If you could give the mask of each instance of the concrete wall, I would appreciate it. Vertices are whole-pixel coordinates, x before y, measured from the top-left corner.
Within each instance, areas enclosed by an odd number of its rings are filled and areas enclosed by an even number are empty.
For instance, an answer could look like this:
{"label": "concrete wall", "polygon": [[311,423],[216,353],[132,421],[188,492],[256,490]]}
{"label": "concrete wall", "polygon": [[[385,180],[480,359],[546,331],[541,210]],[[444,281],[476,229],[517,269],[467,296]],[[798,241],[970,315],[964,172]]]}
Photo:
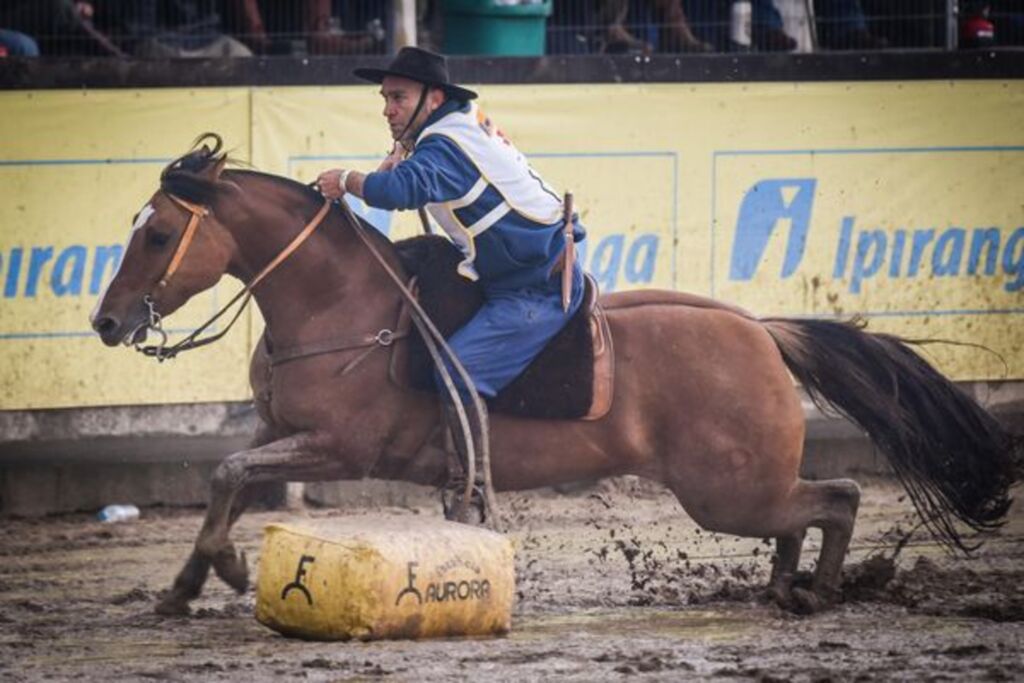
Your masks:
{"label": "concrete wall", "polygon": [[[122,502],[140,505],[204,505],[210,472],[225,455],[245,448],[258,422],[254,411],[248,403],[213,403],[169,406],[0,412],[0,516],[26,516],[75,511],[93,511],[109,503]],[[805,397],[804,407],[808,422],[804,475],[815,479],[889,472],[888,465],[856,427],[844,420],[823,416]],[[322,482],[297,489],[312,504],[348,508],[372,505],[415,506],[438,500],[432,489],[393,482]],[[962,385],[1013,430],[1024,434],[1024,382],[981,382]],[[267,488],[262,499],[267,505],[280,504],[286,499],[284,485]]]}
{"label": "concrete wall", "polygon": [[226,454],[245,448],[258,423],[254,410],[247,404],[218,404],[0,412],[0,515],[30,515],[97,509],[113,501],[142,505],[200,505],[206,503],[208,478],[216,465]]}

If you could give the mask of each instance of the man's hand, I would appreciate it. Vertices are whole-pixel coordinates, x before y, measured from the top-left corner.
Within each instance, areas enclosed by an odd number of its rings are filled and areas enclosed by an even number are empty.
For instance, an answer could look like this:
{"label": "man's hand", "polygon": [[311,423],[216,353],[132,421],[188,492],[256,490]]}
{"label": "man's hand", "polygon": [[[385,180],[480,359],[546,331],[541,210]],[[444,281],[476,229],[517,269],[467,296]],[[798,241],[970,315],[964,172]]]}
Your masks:
{"label": "man's hand", "polygon": [[340,182],[343,174],[345,173],[344,169],[331,169],[321,173],[318,177],[317,182],[317,187],[321,194],[326,198],[332,200],[340,199],[345,194],[345,190],[341,186]]}

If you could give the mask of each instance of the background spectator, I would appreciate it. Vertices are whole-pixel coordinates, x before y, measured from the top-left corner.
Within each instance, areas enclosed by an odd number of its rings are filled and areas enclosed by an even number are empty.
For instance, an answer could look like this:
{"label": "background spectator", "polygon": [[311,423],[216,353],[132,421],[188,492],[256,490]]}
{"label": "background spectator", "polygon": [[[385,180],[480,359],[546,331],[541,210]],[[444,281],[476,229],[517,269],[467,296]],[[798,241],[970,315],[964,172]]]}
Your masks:
{"label": "background spectator", "polygon": [[221,16],[219,0],[119,0],[107,4],[101,18],[112,34],[119,36],[128,50],[138,57],[155,59],[189,57],[232,57],[251,56],[252,52],[241,42],[225,34]]}
{"label": "background spectator", "polygon": [[94,3],[72,0],[6,0],[0,4],[0,26],[25,34],[33,38],[42,54],[87,55],[107,55],[123,57],[124,53],[102,32],[93,25],[95,10]]}
{"label": "background spectator", "polygon": [[946,43],[946,0],[859,0],[867,19],[869,32],[884,39],[889,46],[898,47],[944,47]]}
{"label": "background spectator", "polygon": [[638,11],[646,14],[645,19],[656,26],[655,32],[649,36],[657,46],[657,51],[673,53],[684,52],[708,52],[714,50],[710,44],[698,38],[691,29],[682,0],[640,0],[634,4]]}
{"label": "background spectator", "polygon": [[[369,20],[370,27],[359,33],[344,30],[344,14],[334,15],[331,0],[230,0],[232,24],[241,38],[256,52],[274,54],[365,54],[383,51],[385,38],[382,21]],[[383,13],[385,3],[377,3]]]}
{"label": "background spectator", "polygon": [[797,45],[797,41],[784,32],[782,15],[772,0],[752,0],[752,40],[754,48],[758,50],[773,52],[794,50]]}
{"label": "background spectator", "polygon": [[828,49],[876,49],[886,47],[888,41],[874,35],[869,31],[867,21],[860,0],[815,0],[814,5],[817,23],[818,45]]}
{"label": "background spectator", "polygon": [[558,54],[611,53],[649,54],[653,52],[707,52],[713,49],[711,45],[695,36],[690,26],[681,0],[597,0],[597,2],[555,2],[548,30],[548,52]]}
{"label": "background spectator", "polygon": [[600,53],[616,54],[627,53],[650,53],[653,48],[651,44],[635,36],[626,26],[630,8],[628,0],[597,0],[590,2],[585,1],[571,2],[553,2],[553,15],[549,18],[547,36],[547,52],[555,54],[577,54]]}
{"label": "background spectator", "polygon": [[996,33],[996,43],[1002,45],[1024,45],[1024,0],[992,0],[991,7],[991,17]]}
{"label": "background spectator", "polygon": [[0,45],[3,49],[3,56],[21,56],[34,57],[39,55],[39,48],[34,39],[27,35],[17,31],[6,29],[0,29]]}
{"label": "background spectator", "polygon": [[994,25],[990,19],[991,6],[987,0],[975,0],[970,2],[965,2],[961,7],[959,46],[963,48],[971,48],[988,47],[994,45],[996,38]]}
{"label": "background spectator", "polygon": [[[720,51],[730,51],[737,48],[730,43],[731,3],[720,0],[686,0],[684,7],[692,22],[693,30],[696,38]],[[797,42],[784,32],[782,16],[772,0],[751,0],[751,36],[753,49],[764,51],[790,51],[796,48]]]}

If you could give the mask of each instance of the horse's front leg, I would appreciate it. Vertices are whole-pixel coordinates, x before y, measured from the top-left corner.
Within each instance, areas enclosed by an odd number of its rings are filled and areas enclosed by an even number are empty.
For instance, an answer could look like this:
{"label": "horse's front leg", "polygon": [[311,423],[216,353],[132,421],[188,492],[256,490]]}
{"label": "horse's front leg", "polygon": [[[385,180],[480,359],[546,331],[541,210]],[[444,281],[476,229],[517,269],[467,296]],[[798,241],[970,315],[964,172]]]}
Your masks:
{"label": "horse's front leg", "polygon": [[300,433],[262,446],[230,455],[215,470],[211,484],[211,496],[205,519],[191,554],[167,595],[157,604],[156,611],[162,614],[185,614],[189,611],[188,603],[199,595],[211,565],[218,576],[240,593],[248,587],[248,571],[244,553],[238,554],[229,538],[230,528],[244,509],[244,497],[238,495],[247,485],[275,481],[306,481],[338,474],[339,462],[326,436],[312,433]]}

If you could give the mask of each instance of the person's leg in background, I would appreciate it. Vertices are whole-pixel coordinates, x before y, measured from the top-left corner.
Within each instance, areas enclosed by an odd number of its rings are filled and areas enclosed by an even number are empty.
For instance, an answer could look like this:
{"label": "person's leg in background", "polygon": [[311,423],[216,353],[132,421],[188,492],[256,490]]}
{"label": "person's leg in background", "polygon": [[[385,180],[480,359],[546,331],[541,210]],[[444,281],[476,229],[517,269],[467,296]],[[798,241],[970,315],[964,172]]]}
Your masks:
{"label": "person's leg in background", "polygon": [[701,41],[711,45],[715,50],[724,52],[729,50],[730,21],[731,15],[729,3],[718,0],[684,0],[683,6],[694,34]]}
{"label": "person's leg in background", "polygon": [[547,23],[546,34],[546,50],[548,54],[586,54],[596,50],[589,34],[592,28],[588,10],[582,3],[571,1],[569,2],[554,2],[552,14]]}
{"label": "person's leg in background", "polygon": [[770,52],[786,52],[794,50],[797,46],[797,41],[784,32],[782,16],[772,0],[751,0],[752,10],[752,39],[755,49]]}
{"label": "person's leg in background", "polygon": [[878,49],[886,46],[886,42],[882,39],[874,36],[869,32],[866,18],[859,0],[815,0],[815,11],[818,28],[819,44],[829,49]]}
{"label": "person's leg in background", "polygon": [[648,54],[654,49],[652,44],[632,34],[627,25],[630,9],[629,0],[597,0],[595,16],[598,32],[596,41],[599,45],[598,51],[611,54],[634,53]]}
{"label": "person's leg in background", "polygon": [[660,25],[659,38],[659,52],[710,52],[714,49],[710,44],[697,38],[693,33],[681,0],[649,0],[655,11],[655,15]]}
{"label": "person's leg in background", "polygon": [[1000,45],[1024,45],[1024,0],[992,0],[991,5],[991,17],[996,29],[995,36],[996,43]]}

